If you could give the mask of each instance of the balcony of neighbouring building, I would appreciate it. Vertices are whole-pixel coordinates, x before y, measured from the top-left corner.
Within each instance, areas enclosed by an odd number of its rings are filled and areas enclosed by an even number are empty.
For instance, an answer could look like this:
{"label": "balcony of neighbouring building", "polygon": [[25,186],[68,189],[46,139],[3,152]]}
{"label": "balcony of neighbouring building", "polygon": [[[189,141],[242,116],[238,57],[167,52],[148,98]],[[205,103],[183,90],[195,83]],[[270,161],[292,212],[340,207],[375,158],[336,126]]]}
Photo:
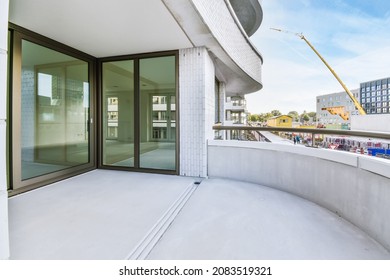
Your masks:
{"label": "balcony of neighbouring building", "polygon": [[236,141],[208,141],[208,179],[116,171],[96,170],[9,199],[10,243],[11,259],[390,259],[390,224],[387,216],[390,211],[390,165],[388,161],[367,156],[334,151],[279,144]]}

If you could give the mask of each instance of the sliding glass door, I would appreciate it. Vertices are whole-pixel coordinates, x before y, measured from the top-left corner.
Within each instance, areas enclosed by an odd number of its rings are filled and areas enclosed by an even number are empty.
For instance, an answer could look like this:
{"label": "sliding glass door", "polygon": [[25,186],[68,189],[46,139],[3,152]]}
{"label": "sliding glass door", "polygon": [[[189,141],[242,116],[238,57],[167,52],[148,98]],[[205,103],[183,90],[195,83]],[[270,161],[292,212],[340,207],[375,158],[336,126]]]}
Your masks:
{"label": "sliding glass door", "polygon": [[[177,101],[177,52],[167,52],[156,54],[146,54],[117,58],[98,59],[24,29],[12,25],[10,33],[12,38],[12,59],[10,65],[10,108],[12,124],[10,134],[11,162],[10,175],[11,195],[25,191],[100,167],[116,169],[175,174],[179,172],[178,162]],[[95,120],[94,103],[99,102],[99,118]],[[94,81],[100,80],[99,92]],[[99,132],[99,142],[95,137],[97,127]],[[98,151],[98,161],[94,151]]]}
{"label": "sliding glass door", "polygon": [[106,61],[102,63],[102,158],[101,156],[103,166],[161,171],[167,171],[173,173],[177,173],[177,145],[176,120],[177,116],[176,101],[177,96],[176,79],[177,71],[175,54],[160,57],[140,58],[135,57],[131,59],[118,61]]}
{"label": "sliding glass door", "polygon": [[15,190],[26,186],[37,185],[74,173],[79,170],[94,166],[91,143],[91,130],[90,126],[91,110],[90,94],[91,86],[90,75],[92,63],[52,49],[18,35],[15,39],[13,57],[13,92],[12,96],[13,112],[12,138],[13,156],[13,189]]}

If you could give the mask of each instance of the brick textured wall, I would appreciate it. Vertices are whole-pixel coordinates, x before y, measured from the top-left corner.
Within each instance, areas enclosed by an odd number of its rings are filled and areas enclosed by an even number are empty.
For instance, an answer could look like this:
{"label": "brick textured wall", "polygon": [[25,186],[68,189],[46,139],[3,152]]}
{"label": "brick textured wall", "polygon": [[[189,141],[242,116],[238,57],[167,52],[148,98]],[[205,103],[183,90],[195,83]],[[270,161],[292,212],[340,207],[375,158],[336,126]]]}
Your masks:
{"label": "brick textured wall", "polygon": [[225,0],[193,0],[194,4],[212,33],[221,45],[238,65],[250,76],[257,81],[261,81],[261,60],[256,50],[255,51],[248,38],[241,30],[234,19]]}
{"label": "brick textured wall", "polygon": [[180,175],[186,176],[207,177],[207,139],[214,139],[214,133],[212,129],[215,119],[215,78],[214,65],[206,49],[201,47],[201,48],[182,49],[179,53],[179,72],[180,112]]}

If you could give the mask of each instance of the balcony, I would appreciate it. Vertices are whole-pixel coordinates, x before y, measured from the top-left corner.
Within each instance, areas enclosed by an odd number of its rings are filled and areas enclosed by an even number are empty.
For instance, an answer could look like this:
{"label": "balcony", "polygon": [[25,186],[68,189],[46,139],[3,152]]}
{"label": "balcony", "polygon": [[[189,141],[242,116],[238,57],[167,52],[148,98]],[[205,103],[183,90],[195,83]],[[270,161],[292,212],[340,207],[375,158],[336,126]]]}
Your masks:
{"label": "balcony", "polygon": [[390,164],[387,160],[349,153],[281,144],[235,141],[208,141],[208,179],[102,170],[97,170],[9,199],[11,259],[386,259],[390,259],[390,225],[388,217],[390,210]]}
{"label": "balcony", "polygon": [[244,111],[242,112],[246,111],[246,104],[244,104],[228,102],[228,103],[225,104],[225,110],[238,111]]}

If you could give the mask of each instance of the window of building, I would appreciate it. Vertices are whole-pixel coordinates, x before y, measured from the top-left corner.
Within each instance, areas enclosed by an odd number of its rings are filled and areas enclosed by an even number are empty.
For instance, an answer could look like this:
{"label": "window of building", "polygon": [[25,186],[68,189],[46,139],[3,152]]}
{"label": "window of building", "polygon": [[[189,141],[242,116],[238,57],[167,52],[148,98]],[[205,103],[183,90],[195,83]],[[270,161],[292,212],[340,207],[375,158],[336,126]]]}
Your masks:
{"label": "window of building", "polygon": [[388,113],[388,108],[384,108],[382,109],[383,113]]}
{"label": "window of building", "polygon": [[160,104],[167,104],[166,101],[166,97],[164,96],[154,96],[153,99],[153,104],[157,105]]}
{"label": "window of building", "polygon": [[382,113],[382,109],[381,108],[377,108],[377,113]]}

